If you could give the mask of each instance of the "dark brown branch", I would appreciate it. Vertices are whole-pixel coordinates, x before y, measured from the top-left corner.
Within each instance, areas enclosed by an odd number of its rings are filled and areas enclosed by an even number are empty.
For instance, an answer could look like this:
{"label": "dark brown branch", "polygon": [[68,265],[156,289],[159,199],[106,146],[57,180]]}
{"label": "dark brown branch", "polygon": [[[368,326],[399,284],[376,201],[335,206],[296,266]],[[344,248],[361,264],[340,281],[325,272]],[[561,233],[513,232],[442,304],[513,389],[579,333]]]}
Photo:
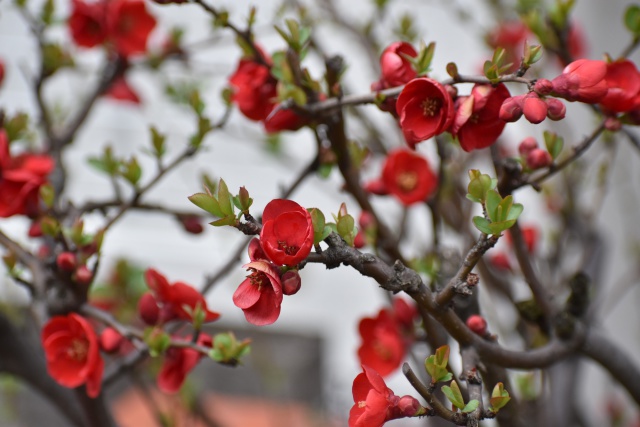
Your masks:
{"label": "dark brown branch", "polygon": [[474,347],[467,346],[462,348],[461,349],[461,354],[463,370],[462,377],[467,384],[467,388],[469,397],[469,401],[473,400],[477,400],[479,403],[478,407],[472,412],[468,414],[467,427],[478,427],[483,412],[482,381],[478,372],[479,356]]}

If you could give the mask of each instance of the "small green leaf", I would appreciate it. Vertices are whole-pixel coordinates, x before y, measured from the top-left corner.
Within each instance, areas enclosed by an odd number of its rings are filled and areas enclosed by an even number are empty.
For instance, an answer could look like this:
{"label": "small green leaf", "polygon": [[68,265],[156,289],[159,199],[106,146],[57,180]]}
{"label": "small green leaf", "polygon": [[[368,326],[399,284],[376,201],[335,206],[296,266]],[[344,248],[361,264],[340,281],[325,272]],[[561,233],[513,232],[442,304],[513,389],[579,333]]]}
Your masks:
{"label": "small green leaf", "polygon": [[492,392],[490,400],[490,404],[489,409],[493,412],[497,412],[508,403],[511,399],[508,392],[504,388],[503,383],[499,382],[501,383],[497,383]]}
{"label": "small green leaf", "polygon": [[52,208],[55,200],[55,190],[51,184],[48,183],[41,186],[39,190],[39,195],[41,199],[47,208],[50,209]]}
{"label": "small green leaf", "polygon": [[165,154],[166,150],[165,145],[166,135],[162,134],[152,125],[150,128],[152,146],[153,148],[153,153],[156,158],[160,159]]}
{"label": "small green leaf", "polygon": [[235,226],[237,223],[237,219],[235,215],[228,215],[218,220],[211,222],[210,221],[210,225],[217,226]]}
{"label": "small green leaf", "polygon": [[485,203],[487,214],[492,222],[499,221],[498,211],[498,207],[502,200],[502,199],[496,190],[489,190],[486,195],[486,201]]}
{"label": "small green leaf", "polygon": [[121,175],[129,182],[133,185],[137,185],[137,184],[140,179],[142,175],[142,170],[138,163],[136,158],[132,157],[128,162],[122,162],[122,168]]}
{"label": "small green leaf", "polygon": [[553,132],[545,131],[544,136],[545,145],[552,158],[555,160],[559,155],[563,149],[564,141],[562,137]]}
{"label": "small green leaf", "polygon": [[232,202],[230,192],[229,194],[228,188],[226,184],[222,178],[219,181],[218,185],[217,200],[219,204],[221,210],[224,215],[235,215]]}
{"label": "small green leaf", "polygon": [[452,62],[451,62],[446,65],[446,70],[449,76],[455,80],[459,79],[459,74],[458,69],[456,64]]}
{"label": "small green leaf", "polygon": [[624,16],[624,23],[627,29],[636,37],[640,37],[640,6],[636,5],[630,5],[626,10]]}
{"label": "small green leaf", "polygon": [[488,235],[492,233],[492,229],[490,227],[490,222],[485,218],[480,216],[476,216],[473,218],[473,222],[476,228],[483,233]]}
{"label": "small green leaf", "polygon": [[479,401],[474,399],[474,400],[469,401],[461,410],[461,412],[466,413],[470,413],[477,409],[479,405]]}
{"label": "small green leaf", "polygon": [[200,208],[213,215],[213,216],[220,217],[225,216],[221,209],[217,200],[211,195],[203,193],[196,193],[191,196],[187,197],[191,202]]}
{"label": "small green leaf", "polygon": [[42,7],[41,15],[41,19],[42,21],[45,25],[49,25],[52,23],[55,10],[55,4],[53,0],[46,0]]}
{"label": "small green leaf", "polygon": [[455,381],[451,381],[450,386],[442,386],[441,390],[452,404],[459,409],[465,408],[464,400],[460,391],[459,387]]}

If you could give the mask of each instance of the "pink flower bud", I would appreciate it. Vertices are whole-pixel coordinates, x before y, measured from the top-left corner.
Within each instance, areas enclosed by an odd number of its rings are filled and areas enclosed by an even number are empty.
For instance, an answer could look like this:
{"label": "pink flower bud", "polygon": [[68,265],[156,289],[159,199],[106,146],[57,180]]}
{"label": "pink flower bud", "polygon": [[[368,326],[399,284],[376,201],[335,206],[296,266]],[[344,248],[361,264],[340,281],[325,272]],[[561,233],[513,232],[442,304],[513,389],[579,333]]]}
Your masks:
{"label": "pink flower bud", "polygon": [[514,122],[518,120],[522,116],[523,112],[522,106],[523,108],[524,95],[520,95],[506,99],[504,102],[503,102],[499,112],[499,118],[506,122]]}
{"label": "pink flower bud", "polygon": [[617,118],[613,117],[607,117],[609,118],[605,119],[604,125],[605,129],[609,130],[610,131],[615,132],[620,130],[622,126],[622,123]]}
{"label": "pink flower bud", "polygon": [[28,236],[33,238],[40,237],[43,235],[41,226],[40,222],[37,220],[33,222],[32,223],[28,231]]}
{"label": "pink flower bud", "polygon": [[537,148],[538,148],[538,144],[535,138],[531,137],[528,137],[523,140],[520,143],[518,147],[518,151],[520,155],[525,159],[528,154],[528,153]]}
{"label": "pink flower bud", "polygon": [[363,248],[366,244],[366,243],[363,232],[359,230],[354,239],[354,247],[358,249]]}
{"label": "pink flower bud", "polygon": [[551,81],[546,79],[538,79],[534,85],[533,90],[541,96],[545,96],[551,93],[553,89],[553,85]]}
{"label": "pink flower bud", "polygon": [[299,290],[301,286],[301,279],[298,271],[294,270],[290,270],[281,275],[282,289],[284,295],[292,295],[296,294]]}
{"label": "pink flower bud", "polygon": [[78,284],[88,286],[86,285],[92,284],[91,283],[93,279],[93,275],[89,268],[84,265],[77,267],[75,274],[75,279]]}
{"label": "pink flower bud", "polygon": [[101,349],[107,353],[114,353],[119,350],[124,338],[120,333],[111,327],[106,327],[102,332],[99,338],[99,342]]}
{"label": "pink flower bud", "polygon": [[478,335],[483,336],[487,333],[487,322],[482,316],[478,315],[472,315],[466,319],[466,326]]}
{"label": "pink flower bud", "polygon": [[57,256],[56,263],[58,267],[61,271],[72,272],[76,267],[76,257],[74,253],[68,252],[62,252]]}
{"label": "pink flower bud", "polygon": [[527,165],[529,168],[534,170],[549,166],[553,162],[551,155],[546,151],[542,149],[537,148],[528,153],[526,160]]}
{"label": "pink flower bud", "polygon": [[542,100],[539,97],[536,93],[532,92],[525,96],[523,104],[523,113],[526,119],[533,124],[537,124],[541,122],[546,118],[548,109],[547,104]]}
{"label": "pink flower bud", "polygon": [[143,294],[139,300],[137,305],[138,313],[141,319],[148,325],[156,325],[159,318],[159,308],[156,299],[150,292],[146,292],[148,293]]}
{"label": "pink flower bud", "polygon": [[545,100],[548,108],[547,115],[549,119],[556,121],[560,120],[564,118],[566,113],[566,108],[563,102],[557,99],[553,98],[549,98]]}
{"label": "pink flower bud", "polygon": [[418,400],[409,395],[405,395],[399,399],[396,407],[399,411],[401,417],[412,417],[422,412],[423,409]]}
{"label": "pink flower bud", "polygon": [[377,195],[388,195],[389,191],[384,183],[380,178],[376,180],[370,181],[364,184],[364,189],[368,192]]}
{"label": "pink flower bud", "polygon": [[192,234],[199,234],[203,232],[204,228],[199,217],[196,215],[185,215],[179,217],[181,224],[185,231]]}

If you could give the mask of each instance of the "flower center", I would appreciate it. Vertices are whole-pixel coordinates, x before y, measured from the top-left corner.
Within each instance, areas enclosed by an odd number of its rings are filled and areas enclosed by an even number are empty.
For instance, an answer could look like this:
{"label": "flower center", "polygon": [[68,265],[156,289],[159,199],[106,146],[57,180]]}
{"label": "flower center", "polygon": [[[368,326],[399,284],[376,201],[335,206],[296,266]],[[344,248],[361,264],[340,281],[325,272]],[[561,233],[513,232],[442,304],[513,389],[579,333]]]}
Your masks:
{"label": "flower center", "polygon": [[359,408],[363,408],[366,407],[366,401],[359,401],[357,404]]}
{"label": "flower center", "polygon": [[426,117],[432,117],[436,115],[439,111],[442,105],[442,100],[438,98],[427,98],[422,102],[421,106],[423,111],[423,115]]}
{"label": "flower center", "polygon": [[479,115],[476,113],[473,113],[469,119],[469,122],[473,124],[477,124],[479,121]]}
{"label": "flower center", "polygon": [[415,189],[417,185],[418,180],[417,173],[413,171],[403,171],[397,175],[396,179],[396,183],[402,192],[407,193]]}
{"label": "flower center", "polygon": [[373,343],[373,348],[376,354],[384,361],[388,361],[392,359],[392,351],[385,345],[381,342],[381,341],[377,340]]}
{"label": "flower center", "polygon": [[86,360],[88,351],[88,344],[86,340],[76,339],[72,341],[71,346],[67,350],[67,357],[76,361],[82,361]]}
{"label": "flower center", "polygon": [[247,277],[249,278],[252,285],[257,286],[260,291],[262,287],[268,279],[265,274],[265,273],[251,269],[254,271]]}
{"label": "flower center", "polygon": [[294,255],[298,252],[300,248],[297,246],[290,246],[284,241],[278,241],[278,246],[285,254],[290,255]]}

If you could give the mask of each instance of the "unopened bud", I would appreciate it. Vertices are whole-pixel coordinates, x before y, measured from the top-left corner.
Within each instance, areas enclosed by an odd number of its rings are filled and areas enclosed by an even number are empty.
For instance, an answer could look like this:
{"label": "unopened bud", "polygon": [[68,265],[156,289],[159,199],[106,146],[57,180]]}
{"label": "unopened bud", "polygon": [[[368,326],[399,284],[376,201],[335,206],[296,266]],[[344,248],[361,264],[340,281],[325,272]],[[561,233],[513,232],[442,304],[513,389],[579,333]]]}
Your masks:
{"label": "unopened bud", "polygon": [[57,256],[56,261],[57,266],[60,270],[68,272],[72,272],[76,267],[76,257],[74,253],[68,252],[62,252]]}
{"label": "unopened bud", "polygon": [[386,186],[382,180],[379,179],[377,180],[370,181],[364,184],[364,189],[368,192],[377,195],[389,195],[388,190]]}
{"label": "unopened bud", "polygon": [[124,338],[120,333],[113,328],[107,326],[100,335],[99,341],[101,349],[107,353],[113,353],[119,350]]}
{"label": "unopened bud", "polygon": [[527,94],[524,100],[523,105],[523,113],[526,119],[533,124],[537,124],[542,122],[546,118],[548,110],[547,105],[536,93],[532,92]]}
{"label": "unopened bud", "polygon": [[563,102],[555,98],[549,98],[545,100],[548,108],[547,115],[549,119],[556,121],[560,120],[564,118],[566,113],[566,107]]}
{"label": "unopened bud", "polygon": [[622,123],[617,118],[613,117],[607,117],[609,118],[605,119],[604,125],[605,129],[609,130],[610,131],[615,132],[620,130],[622,126]]}
{"label": "unopened bud", "polygon": [[506,122],[514,122],[518,120],[522,116],[523,112],[522,106],[523,108],[524,95],[521,95],[513,97],[507,99],[503,102],[499,112],[499,118]]}
{"label": "unopened bud", "polygon": [[298,271],[294,270],[289,270],[282,275],[281,278],[283,294],[286,295],[293,295],[298,292],[301,286],[301,279]]}
{"label": "unopened bud", "polygon": [[528,137],[523,140],[520,143],[518,147],[518,151],[521,156],[526,159],[526,156],[533,150],[538,148],[538,144],[535,138],[531,137]]}
{"label": "unopened bud", "polygon": [[141,296],[138,302],[138,313],[141,319],[148,325],[156,325],[159,317],[159,308],[155,298],[149,291]]}
{"label": "unopened bud", "polygon": [[90,285],[93,279],[93,274],[89,269],[87,266],[83,265],[77,268],[75,274],[75,279],[78,284],[85,285],[85,286]]}
{"label": "unopened bud", "polygon": [[537,93],[542,96],[545,96],[549,94],[553,91],[553,85],[551,81],[546,79],[538,79],[534,85],[533,90]]}
{"label": "unopened bud", "polygon": [[549,166],[553,160],[550,154],[546,151],[542,149],[534,149],[527,155],[526,159],[526,163],[529,168],[534,170]]}
{"label": "unopened bud", "polygon": [[478,335],[483,336],[487,333],[487,322],[482,316],[478,315],[472,315],[467,318],[466,323],[467,327],[471,330]]}

